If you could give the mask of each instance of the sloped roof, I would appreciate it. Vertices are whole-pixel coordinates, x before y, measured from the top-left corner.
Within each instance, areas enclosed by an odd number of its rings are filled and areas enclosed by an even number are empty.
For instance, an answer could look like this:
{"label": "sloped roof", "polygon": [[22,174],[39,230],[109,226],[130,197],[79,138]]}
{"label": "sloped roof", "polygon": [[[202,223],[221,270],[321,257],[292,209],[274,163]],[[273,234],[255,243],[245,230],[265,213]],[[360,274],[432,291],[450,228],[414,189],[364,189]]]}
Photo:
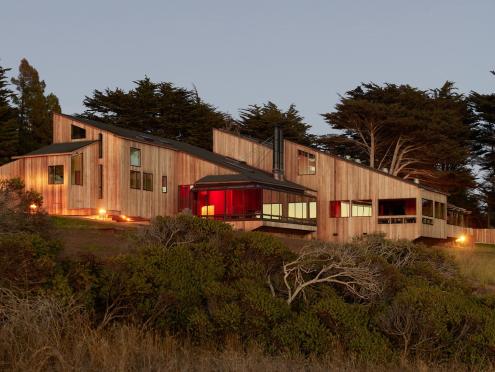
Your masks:
{"label": "sloped roof", "polygon": [[186,153],[204,160],[234,171],[242,175],[244,179],[249,181],[286,189],[301,193],[309,189],[305,187],[289,181],[276,180],[272,174],[250,166],[244,162],[224,156],[190,144],[141,132],[118,127],[113,125],[63,114],[58,114],[69,119],[83,123],[114,134],[120,137],[156,146],[163,147]]}
{"label": "sloped roof", "polygon": [[56,143],[52,144],[33,151],[29,153],[16,157],[17,158],[22,157],[26,157],[42,155],[59,154],[70,153],[74,151],[96,142],[98,141],[76,141],[78,142]]}

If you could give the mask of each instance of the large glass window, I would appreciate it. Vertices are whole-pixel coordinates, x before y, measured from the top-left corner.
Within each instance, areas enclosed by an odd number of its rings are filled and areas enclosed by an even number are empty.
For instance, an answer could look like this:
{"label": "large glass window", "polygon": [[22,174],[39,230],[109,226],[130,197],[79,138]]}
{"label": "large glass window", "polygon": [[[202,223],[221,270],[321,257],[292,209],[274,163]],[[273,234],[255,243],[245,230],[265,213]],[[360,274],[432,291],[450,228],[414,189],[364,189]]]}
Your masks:
{"label": "large glass window", "polygon": [[282,216],[282,204],[280,203],[273,203],[269,204],[263,204],[263,218],[268,219],[280,219]]}
{"label": "large glass window", "polygon": [[371,200],[360,200],[358,201],[352,201],[351,204],[351,216],[354,217],[368,217],[372,216],[372,204]]}
{"label": "large glass window", "polygon": [[301,150],[298,150],[298,174],[301,175],[312,175],[316,174],[316,160],[315,155]]}
{"label": "large glass window", "polygon": [[308,216],[307,211],[307,203],[303,202],[290,202],[292,203],[288,203],[288,217],[291,218],[305,219]]}
{"label": "large glass window", "polygon": [[81,153],[82,154],[78,154],[71,157],[71,184],[74,185],[83,185],[83,154]]}
{"label": "large glass window", "polygon": [[144,173],[143,171],[143,190],[149,191],[153,191],[153,174],[149,173]]}
{"label": "large glass window", "polygon": [[130,150],[130,165],[133,166],[140,167],[141,165],[141,150],[136,148],[131,147]]}
{"label": "large glass window", "polygon": [[336,218],[349,217],[350,215],[350,202],[348,201],[330,201],[330,217],[332,218]]}
{"label": "large glass window", "polygon": [[141,172],[131,170],[130,173],[130,188],[135,189],[141,189]]}
{"label": "large glass window", "polygon": [[53,166],[48,166],[48,184],[63,184],[64,182],[64,166],[62,165],[55,165]]}
{"label": "large glass window", "polygon": [[434,205],[433,201],[428,199],[422,199],[422,214],[423,216],[432,217],[434,216],[434,210],[433,212]]}
{"label": "large glass window", "polygon": [[380,199],[378,203],[379,216],[397,216],[416,215],[416,199],[412,198],[407,199]]}
{"label": "large glass window", "polygon": [[86,130],[83,128],[73,125],[71,125],[71,139],[85,139],[86,137]]}
{"label": "large glass window", "polygon": [[309,218],[312,219],[316,219],[317,217],[317,203],[315,202],[309,202]]}

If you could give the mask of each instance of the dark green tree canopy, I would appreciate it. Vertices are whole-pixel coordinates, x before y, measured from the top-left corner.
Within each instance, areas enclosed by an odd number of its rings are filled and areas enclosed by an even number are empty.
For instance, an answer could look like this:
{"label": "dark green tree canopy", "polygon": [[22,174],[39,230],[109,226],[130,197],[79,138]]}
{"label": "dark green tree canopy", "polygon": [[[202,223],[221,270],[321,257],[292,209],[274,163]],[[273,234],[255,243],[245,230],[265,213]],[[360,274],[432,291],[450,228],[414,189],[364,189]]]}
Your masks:
{"label": "dark green tree canopy", "polygon": [[88,118],[143,132],[187,142],[191,144],[210,149],[212,145],[212,128],[221,128],[227,126],[231,121],[230,117],[202,100],[195,89],[191,90],[174,86],[171,82],[164,82],[154,83],[147,77],[134,82],[135,87],[127,92],[119,88],[113,90],[108,88],[103,91],[95,90],[91,97],[85,97],[84,102],[86,109],[82,116]]}
{"label": "dark green tree canopy", "polygon": [[381,169],[391,174],[405,178],[418,178],[424,183],[453,194],[454,201],[463,203],[461,198],[474,183],[469,167],[471,136],[470,124],[472,119],[465,97],[457,92],[452,82],[446,82],[441,88],[430,91],[423,91],[407,85],[386,84],[382,86],[373,83],[363,84],[345,94],[333,112],[322,114],[326,121],[337,134],[323,136],[319,141],[322,148],[342,155],[347,154],[359,159],[372,167]]}
{"label": "dark green tree canopy", "polygon": [[0,165],[9,161],[11,156],[17,155],[18,147],[18,131],[17,110],[12,105],[13,93],[9,88],[8,83],[7,72],[11,69],[0,67],[0,145]]}
{"label": "dark green tree canopy", "polygon": [[312,145],[315,137],[308,133],[310,126],[304,122],[304,118],[299,113],[294,104],[291,104],[288,109],[284,112],[275,104],[270,101],[262,105],[250,105],[248,108],[240,110],[240,118],[238,122],[239,128],[242,133],[257,139],[264,140],[273,137],[274,125],[279,125],[284,129],[284,138],[306,145]]}
{"label": "dark green tree canopy", "polygon": [[55,95],[51,93],[45,96],[45,91],[46,85],[44,81],[40,80],[38,72],[26,59],[22,59],[19,68],[19,73],[17,78],[12,78],[12,82],[16,88],[17,93],[14,97],[14,102],[19,112],[19,152],[22,154],[43,146],[50,144],[52,141],[52,113],[61,111],[58,99]]}

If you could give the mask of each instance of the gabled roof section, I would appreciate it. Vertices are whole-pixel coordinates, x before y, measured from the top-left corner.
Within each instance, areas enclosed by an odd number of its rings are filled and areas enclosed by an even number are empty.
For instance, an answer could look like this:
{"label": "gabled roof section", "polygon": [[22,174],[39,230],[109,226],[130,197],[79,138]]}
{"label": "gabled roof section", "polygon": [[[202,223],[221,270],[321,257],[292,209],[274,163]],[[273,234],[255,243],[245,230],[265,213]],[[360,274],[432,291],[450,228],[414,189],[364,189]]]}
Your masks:
{"label": "gabled roof section", "polygon": [[35,156],[57,154],[62,154],[71,153],[74,151],[94,143],[98,141],[76,141],[78,142],[59,143],[55,143],[41,148],[20,156],[15,157],[13,158],[18,158]]}
{"label": "gabled roof section", "polygon": [[309,189],[303,186],[287,181],[276,180],[271,173],[266,172],[250,166],[243,162],[186,143],[145,133],[118,127],[111,124],[107,124],[95,121],[63,114],[57,114],[69,119],[86,124],[111,133],[123,138],[148,144],[154,146],[163,147],[186,153],[204,160],[234,171],[240,174],[251,182],[256,182],[291,190],[295,192],[302,193]]}

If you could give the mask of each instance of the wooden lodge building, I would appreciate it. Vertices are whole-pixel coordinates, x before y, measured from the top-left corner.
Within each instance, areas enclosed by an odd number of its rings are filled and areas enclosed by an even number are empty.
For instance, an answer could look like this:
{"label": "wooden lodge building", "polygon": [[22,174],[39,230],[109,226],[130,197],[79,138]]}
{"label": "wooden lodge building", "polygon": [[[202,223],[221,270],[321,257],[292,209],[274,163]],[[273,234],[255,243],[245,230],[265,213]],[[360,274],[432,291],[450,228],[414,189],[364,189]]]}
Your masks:
{"label": "wooden lodge building", "polygon": [[55,113],[53,121],[53,144],[19,157],[0,167],[0,178],[20,177],[25,181],[26,187],[42,193],[45,210],[51,214],[92,216],[101,211],[116,219],[148,219],[158,215],[172,215],[186,211],[198,216],[228,221],[237,229],[267,231],[286,235],[334,241],[346,241],[355,236],[381,231],[391,238],[417,239],[422,237],[440,239],[455,238],[464,231],[465,210],[447,204],[447,195],[414,182],[410,182],[360,164],[283,139],[283,133],[276,128],[271,146],[222,130],[213,130],[213,152],[184,143],[93,121]]}

